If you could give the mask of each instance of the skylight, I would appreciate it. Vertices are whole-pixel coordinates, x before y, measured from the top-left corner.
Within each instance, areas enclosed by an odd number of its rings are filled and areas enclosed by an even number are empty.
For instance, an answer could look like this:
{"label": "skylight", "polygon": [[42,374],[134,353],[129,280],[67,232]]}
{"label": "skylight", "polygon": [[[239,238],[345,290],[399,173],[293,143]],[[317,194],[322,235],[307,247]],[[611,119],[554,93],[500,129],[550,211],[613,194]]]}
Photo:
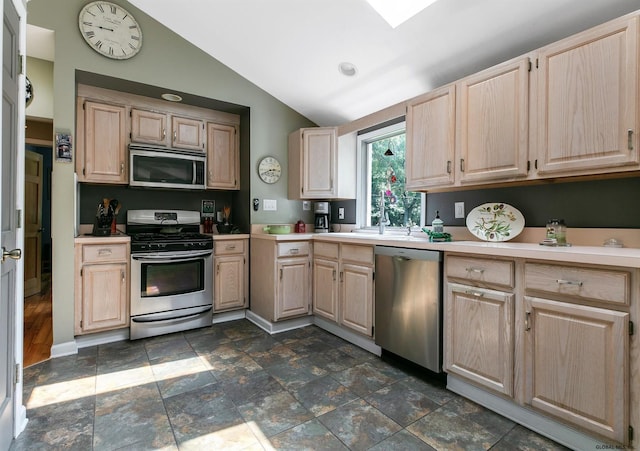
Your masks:
{"label": "skylight", "polygon": [[385,20],[393,28],[395,28],[421,11],[436,1],[437,0],[396,0],[392,1],[386,0],[366,0]]}

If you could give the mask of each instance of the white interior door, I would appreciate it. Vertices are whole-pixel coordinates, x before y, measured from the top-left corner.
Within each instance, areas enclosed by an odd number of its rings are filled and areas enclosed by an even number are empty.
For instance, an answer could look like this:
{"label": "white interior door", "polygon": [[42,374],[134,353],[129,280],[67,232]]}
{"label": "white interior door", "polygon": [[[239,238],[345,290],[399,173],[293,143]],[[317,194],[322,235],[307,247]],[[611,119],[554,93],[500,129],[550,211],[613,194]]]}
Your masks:
{"label": "white interior door", "polygon": [[24,296],[27,297],[39,293],[41,289],[42,245],[42,196],[43,174],[43,156],[35,152],[26,151],[25,160],[24,227],[25,231],[23,252],[24,268]]}
{"label": "white interior door", "polygon": [[16,8],[11,0],[3,0],[3,32],[2,39],[3,59],[2,82],[3,89],[2,106],[2,128],[1,132],[2,156],[0,163],[0,185],[1,189],[0,222],[0,241],[2,252],[0,267],[0,450],[7,450],[16,431],[16,394],[19,386],[17,374],[21,373],[16,357],[16,340],[21,341],[22,329],[17,326],[17,318],[22,316],[18,309],[21,304],[17,300],[17,296],[22,297],[22,269],[20,259],[23,234],[19,229],[18,202],[22,200],[23,188],[18,188],[18,183],[24,184],[24,165],[17,159],[23,155],[18,146],[24,146],[24,132],[19,130],[24,121],[25,98],[21,94],[21,74],[22,70],[19,52],[23,35],[21,19]]}

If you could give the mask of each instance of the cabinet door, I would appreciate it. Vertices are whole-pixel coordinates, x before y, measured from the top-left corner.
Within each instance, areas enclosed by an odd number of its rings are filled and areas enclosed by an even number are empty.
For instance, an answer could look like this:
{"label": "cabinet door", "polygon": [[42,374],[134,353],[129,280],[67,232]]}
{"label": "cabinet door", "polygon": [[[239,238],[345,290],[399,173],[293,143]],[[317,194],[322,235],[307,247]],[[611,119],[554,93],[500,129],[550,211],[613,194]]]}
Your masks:
{"label": "cabinet door", "polygon": [[497,66],[464,79],[458,83],[460,107],[457,111],[458,136],[456,141],[458,148],[457,168],[460,175],[459,179],[461,183],[505,179],[522,178],[527,176],[529,107],[529,57]]}
{"label": "cabinet door", "polygon": [[341,302],[340,323],[341,324],[367,336],[373,336],[373,267],[350,264],[342,264],[340,274],[341,283],[340,298]]}
{"label": "cabinet door", "polygon": [[339,293],[338,286],[338,262],[334,260],[329,260],[315,257],[313,265],[313,310],[314,314],[322,316],[330,320],[337,322],[338,304],[338,297]]}
{"label": "cabinet door", "polygon": [[526,402],[535,408],[590,431],[623,443],[626,441],[629,410],[629,356],[628,313],[621,312],[530,297],[525,297],[526,356],[525,360],[527,379]]}
{"label": "cabinet door", "polygon": [[204,151],[204,125],[203,121],[195,119],[173,116],[171,120],[172,122],[172,146],[178,148],[197,150]]}
{"label": "cabinet door", "polygon": [[131,110],[131,142],[151,144],[163,146],[167,145],[166,135],[167,133],[167,114],[157,112],[141,110],[133,108]]}
{"label": "cabinet door", "polygon": [[430,187],[452,185],[454,181],[455,123],[455,86],[451,85],[434,91],[419,98],[408,105],[406,120],[406,189],[411,190],[420,190]]}
{"label": "cabinet door", "polygon": [[274,316],[274,320],[278,320],[289,317],[308,314],[310,305],[309,299],[310,293],[310,260],[306,258],[279,259],[277,266],[278,281],[277,282],[277,295],[276,310]]}
{"label": "cabinet door", "polygon": [[637,129],[638,121],[638,16],[612,22],[543,48],[538,55],[538,164],[538,174],[572,173],[576,171],[639,165]]}
{"label": "cabinet door", "polygon": [[83,173],[78,175],[80,181],[122,184],[128,183],[128,176],[126,160],[127,151],[126,144],[126,107],[105,104],[89,101],[84,102],[85,126],[84,161]]}
{"label": "cabinet door", "polygon": [[214,269],[215,273],[214,282],[214,311],[219,311],[237,308],[244,308],[246,305],[246,296],[244,291],[245,283],[245,257],[242,255],[232,255],[230,256],[216,256]]}
{"label": "cabinet door", "polygon": [[236,144],[236,127],[212,123],[207,123],[207,187],[219,189],[239,189],[239,177],[238,173],[239,163],[238,154]]}
{"label": "cabinet door", "polygon": [[337,151],[336,136],[336,130],[333,128],[320,128],[316,129],[305,129],[302,134],[302,162],[303,168],[302,172],[303,176],[302,191],[304,198],[325,198],[334,196],[336,192],[335,188],[336,178]]}
{"label": "cabinet door", "polygon": [[121,263],[110,264],[84,265],[82,269],[82,319],[81,328],[83,333],[129,326],[128,304],[127,263]]}
{"label": "cabinet door", "polygon": [[462,285],[449,283],[446,301],[445,320],[446,333],[444,347],[444,369],[449,373],[459,375],[480,385],[509,396],[513,396],[514,316],[514,294]]}

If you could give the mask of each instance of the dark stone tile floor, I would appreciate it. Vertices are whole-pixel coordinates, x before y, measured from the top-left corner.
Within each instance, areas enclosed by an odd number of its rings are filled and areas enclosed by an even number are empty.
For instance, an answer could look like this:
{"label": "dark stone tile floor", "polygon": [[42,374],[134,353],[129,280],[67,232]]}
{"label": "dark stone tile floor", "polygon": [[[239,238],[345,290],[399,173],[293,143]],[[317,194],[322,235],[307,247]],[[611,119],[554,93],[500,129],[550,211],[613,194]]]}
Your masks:
{"label": "dark stone tile floor", "polygon": [[12,443],[11,450],[56,449],[83,450],[153,449],[174,450],[393,450],[559,450],[565,448],[445,389],[442,382],[424,377],[414,371],[385,361],[314,326],[310,326],[270,336],[245,319],[191,331],[142,340],[120,342],[83,349],[76,355],[41,362],[24,370],[24,397],[29,419],[26,430]]}

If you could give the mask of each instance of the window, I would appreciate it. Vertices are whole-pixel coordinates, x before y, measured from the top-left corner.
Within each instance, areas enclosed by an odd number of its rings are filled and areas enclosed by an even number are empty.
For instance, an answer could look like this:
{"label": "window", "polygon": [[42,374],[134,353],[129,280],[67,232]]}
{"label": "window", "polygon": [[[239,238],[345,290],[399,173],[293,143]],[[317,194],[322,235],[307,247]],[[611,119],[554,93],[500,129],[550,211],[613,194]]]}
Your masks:
{"label": "window", "polygon": [[358,221],[360,227],[377,227],[381,219],[381,200],[384,199],[384,225],[390,227],[405,227],[409,225],[424,225],[424,215],[422,206],[424,202],[424,194],[405,191],[405,121],[369,132],[358,136],[359,164]]}

